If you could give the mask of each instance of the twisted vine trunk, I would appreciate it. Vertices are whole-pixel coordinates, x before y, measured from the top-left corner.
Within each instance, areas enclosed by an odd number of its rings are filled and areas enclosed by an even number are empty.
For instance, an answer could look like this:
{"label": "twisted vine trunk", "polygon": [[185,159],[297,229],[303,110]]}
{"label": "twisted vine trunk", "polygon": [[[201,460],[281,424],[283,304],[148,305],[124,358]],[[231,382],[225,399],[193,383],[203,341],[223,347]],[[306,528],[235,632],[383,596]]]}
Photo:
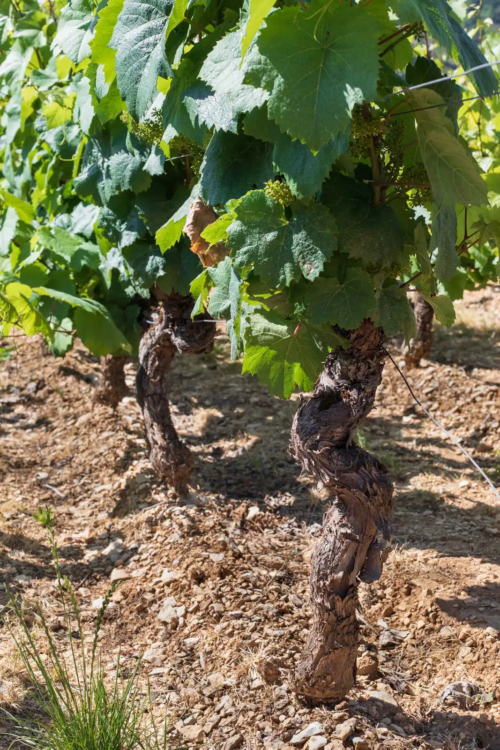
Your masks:
{"label": "twisted vine trunk", "polygon": [[106,355],[101,358],[101,378],[98,386],[95,392],[94,399],[99,402],[110,406],[115,409],[123,398],[129,394],[129,390],[126,384],[124,367],[128,359],[127,355]]}
{"label": "twisted vine trunk", "polygon": [[384,466],[373,456],[353,443],[353,432],[371,411],[384,366],[383,332],[366,319],[359,328],[347,334],[351,344],[348,350],[337,349],[329,354],[312,397],[300,406],[293,423],[290,452],[303,468],[332,492],[332,504],[325,516],[322,537],[312,557],[310,579],[311,601],[314,619],[308,643],[296,670],[295,681],[297,692],[314,701],[337,701],[342,699],[355,682],[358,638],[358,623],[356,617],[359,581],[373,581],[380,577],[383,563],[388,554],[389,524],[393,501],[393,486]]}
{"label": "twisted vine trunk", "polygon": [[199,315],[193,322],[191,318],[193,303],[192,296],[165,295],[158,291],[159,304],[153,325],[143,335],[140,345],[136,385],[138,402],[143,414],[146,436],[150,451],[150,459],[157,475],[181,495],[186,495],[194,461],[189,449],[178,436],[171,416],[168,395],[168,377],[172,361],[176,353],[202,353],[212,349],[215,332],[215,324]]}
{"label": "twisted vine trunk", "polygon": [[417,334],[416,338],[412,340],[409,347],[404,353],[405,357],[405,361],[408,367],[418,367],[422,359],[429,359],[433,342],[433,326],[434,312],[432,306],[418,293],[413,306],[417,324]]}

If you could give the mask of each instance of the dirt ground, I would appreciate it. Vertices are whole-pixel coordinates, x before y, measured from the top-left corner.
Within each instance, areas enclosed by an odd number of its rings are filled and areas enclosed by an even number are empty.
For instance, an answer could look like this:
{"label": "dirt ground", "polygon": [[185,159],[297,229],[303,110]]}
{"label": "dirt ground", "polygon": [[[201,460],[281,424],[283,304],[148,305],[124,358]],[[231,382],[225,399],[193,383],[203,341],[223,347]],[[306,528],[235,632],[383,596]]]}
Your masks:
{"label": "dirt ground", "polygon": [[[39,339],[12,338],[1,342],[0,395],[0,579],[30,602],[41,600],[51,622],[61,615],[46,534],[32,516],[39,506],[52,506],[57,518],[56,536],[64,572],[74,585],[89,630],[98,614],[92,603],[108,591],[111,576],[123,578],[103,626],[101,643],[106,670],[113,671],[119,654],[122,667],[130,669],[144,653],[140,679],[149,677],[155,710],[169,717],[171,748],[266,749],[292,748],[291,738],[314,721],[320,722],[330,750],[386,748],[500,749],[500,631],[500,502],[481,477],[413,402],[399,374],[388,361],[376,406],[359,439],[389,467],[395,482],[394,547],[378,584],[362,586],[362,641],[358,685],[340,705],[309,709],[291,691],[291,671],[307,638],[309,624],[308,565],[328,499],[316,491],[287,454],[289,430],[297,401],[280,402],[230,360],[223,332],[212,355],[176,358],[171,377],[172,406],[177,428],[194,453],[196,464],[192,494],[182,504],[155,480],[147,456],[140,413],[134,397],[134,362],[126,366],[131,393],[115,411],[92,402],[101,365],[80,345],[62,361],[44,355]],[[458,323],[451,329],[436,328],[432,359],[406,375],[424,404],[464,445],[500,487],[500,286],[469,294],[459,305]],[[27,704],[24,681],[6,629],[0,627],[0,703],[23,715]],[[441,701],[438,695],[450,682],[465,680],[481,688],[478,699],[469,710]],[[64,650],[69,639],[63,628],[55,634]],[[395,342],[390,349],[398,362],[401,358]]]}

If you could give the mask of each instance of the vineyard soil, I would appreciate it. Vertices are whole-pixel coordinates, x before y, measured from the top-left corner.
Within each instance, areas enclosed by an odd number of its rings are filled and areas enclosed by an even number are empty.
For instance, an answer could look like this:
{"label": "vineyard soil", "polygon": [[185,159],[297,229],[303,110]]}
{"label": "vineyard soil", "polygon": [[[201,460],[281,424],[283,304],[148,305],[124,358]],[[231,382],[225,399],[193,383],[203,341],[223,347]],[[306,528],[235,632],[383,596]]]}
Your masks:
{"label": "vineyard soil", "polygon": [[[39,339],[12,338],[3,342],[0,372],[0,579],[22,594],[27,605],[39,597],[64,648],[68,638],[61,626],[47,537],[31,515],[39,506],[52,505],[57,517],[56,535],[65,574],[74,582],[89,632],[98,611],[91,604],[106,593],[110,578],[123,578],[105,622],[101,641],[106,669],[112,670],[120,650],[122,667],[128,671],[145,651],[141,673],[145,693],[147,675],[158,714],[169,714],[173,747],[290,749],[292,736],[317,720],[331,748],[441,748],[445,750],[500,749],[500,702],[494,694],[500,682],[500,507],[489,488],[414,404],[398,373],[388,361],[374,409],[360,435],[362,445],[388,466],[395,484],[393,548],[379,583],[360,585],[363,622],[357,686],[334,708],[310,708],[300,702],[290,688],[291,672],[307,640],[311,615],[308,580],[310,557],[320,530],[326,495],[316,491],[286,451],[298,398],[281,402],[229,360],[226,339],[221,330],[212,354],[174,358],[170,380],[173,421],[180,436],[190,448],[195,462],[192,493],[181,504],[157,481],[147,457],[140,410],[134,397],[135,364],[125,365],[130,393],[115,410],[92,401],[101,365],[80,344],[62,361],[46,355]],[[436,328],[432,358],[407,376],[427,408],[462,440],[497,485],[500,479],[500,287],[491,286],[458,302],[458,321],[453,329]],[[6,630],[0,629],[0,704],[26,715],[31,703]],[[449,683],[463,679],[480,686],[484,703],[468,710],[439,702],[438,694]],[[389,348],[399,362],[400,343],[393,341]]]}

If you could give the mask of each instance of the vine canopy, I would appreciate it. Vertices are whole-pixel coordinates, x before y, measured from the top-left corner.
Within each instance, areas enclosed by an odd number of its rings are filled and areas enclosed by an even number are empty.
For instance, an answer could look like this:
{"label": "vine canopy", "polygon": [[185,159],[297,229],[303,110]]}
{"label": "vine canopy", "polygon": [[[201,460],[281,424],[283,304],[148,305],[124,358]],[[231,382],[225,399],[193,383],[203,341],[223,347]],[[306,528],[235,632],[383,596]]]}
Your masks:
{"label": "vine canopy", "polygon": [[[30,330],[52,331],[66,325],[96,351],[137,347],[139,313],[156,285],[194,294],[196,314],[203,309],[226,322],[234,358],[243,354],[243,370],[256,374],[277,395],[289,397],[296,387],[310,390],[330,349],[347,345],[345,333],[369,317],[390,336],[416,334],[410,296],[419,290],[433,306],[438,319],[447,326],[454,321],[453,303],[466,289],[499,277],[498,224],[498,82],[491,66],[463,74],[498,57],[498,39],[469,18],[467,31],[457,3],[453,10],[445,0],[363,0],[359,2],[271,0],[108,0],[96,8],[85,0],[73,0],[61,8],[17,5],[4,17],[3,33],[10,46],[0,65],[0,79],[11,100],[3,105],[2,132],[5,254],[3,300],[19,293],[37,319]],[[115,327],[113,342],[105,333],[85,337],[80,318],[93,315]],[[49,272],[42,284],[30,274],[37,263]],[[63,274],[67,288],[54,291],[54,273]],[[60,252],[61,231],[72,250]],[[19,322],[19,304],[8,320]]]}

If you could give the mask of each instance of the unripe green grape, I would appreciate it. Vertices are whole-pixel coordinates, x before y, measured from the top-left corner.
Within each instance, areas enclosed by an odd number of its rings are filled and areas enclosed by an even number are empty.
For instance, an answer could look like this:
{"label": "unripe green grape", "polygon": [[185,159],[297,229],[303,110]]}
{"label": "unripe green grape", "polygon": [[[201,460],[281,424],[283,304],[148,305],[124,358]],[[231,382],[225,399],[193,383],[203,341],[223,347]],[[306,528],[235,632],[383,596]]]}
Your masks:
{"label": "unripe green grape", "polygon": [[276,181],[269,180],[269,181],[265,183],[265,194],[276,202],[283,206],[288,206],[296,199],[286,182]]}

